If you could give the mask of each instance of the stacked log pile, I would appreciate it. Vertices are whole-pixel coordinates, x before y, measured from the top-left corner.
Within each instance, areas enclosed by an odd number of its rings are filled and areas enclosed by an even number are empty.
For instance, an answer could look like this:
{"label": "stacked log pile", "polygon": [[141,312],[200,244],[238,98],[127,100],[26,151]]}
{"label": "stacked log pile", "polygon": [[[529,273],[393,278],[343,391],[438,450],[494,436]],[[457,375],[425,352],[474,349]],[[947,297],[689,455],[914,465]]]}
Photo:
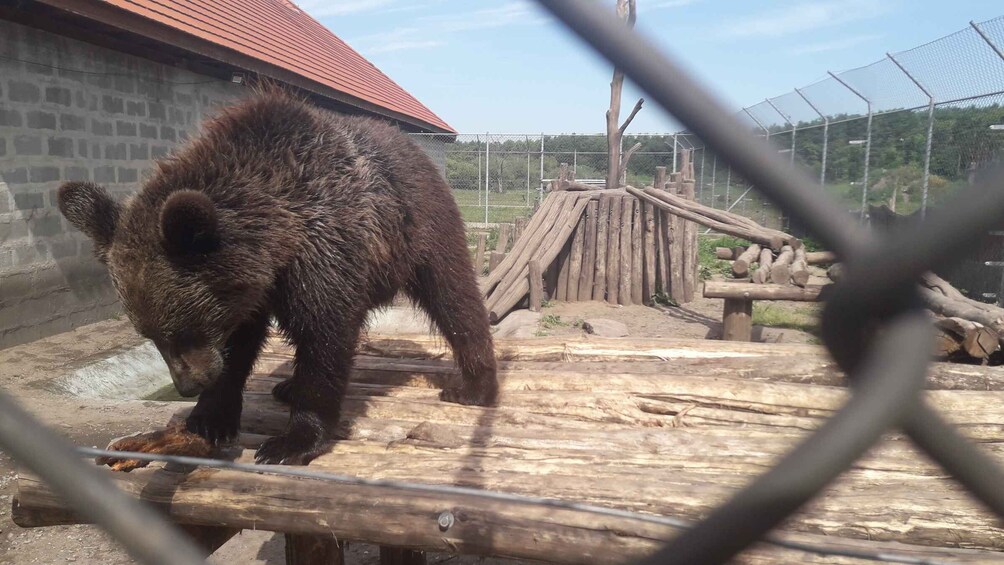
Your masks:
{"label": "stacked log pile", "polygon": [[[338,442],[306,468],[344,476],[468,487],[576,502],[691,521],[702,518],[794,448],[847,401],[847,381],[821,347],[784,344],[727,343],[702,340],[497,339],[501,395],[496,409],[439,402],[439,389],[458,373],[441,339],[399,337],[365,342],[355,365],[345,401]],[[460,494],[416,492],[393,486],[371,486],[280,475],[174,465],[153,465],[128,473],[108,473],[121,489],[154,505],[190,531],[254,529],[287,533],[287,539],[354,541],[422,550],[567,563],[628,564],[651,555],[680,530],[628,514],[620,517]],[[1000,521],[898,434],[891,434],[774,533],[785,540],[897,556],[900,562],[999,563],[1004,537]],[[935,363],[926,382],[926,402],[951,414],[954,423],[998,462],[1004,461],[1004,431],[999,424],[1004,383],[998,370]],[[288,407],[272,399],[269,390],[292,373],[292,349],[275,340],[268,344],[245,391],[237,462],[252,463],[254,446],[287,426]],[[12,519],[23,527],[82,522],[37,476],[20,472]],[[740,557],[743,563],[873,563],[847,556],[833,557],[760,543]]]}
{"label": "stacked log pile", "polygon": [[716,248],[716,258],[724,260],[732,261],[732,274],[737,279],[748,279],[755,283],[762,284],[769,283],[785,285],[790,284],[805,288],[809,280],[809,265],[823,265],[833,262],[834,258],[833,254],[828,252],[808,252],[802,247],[795,248],[791,245],[782,245],[779,252],[775,254],[773,250],[754,243],[748,247],[726,248],[722,247]]}

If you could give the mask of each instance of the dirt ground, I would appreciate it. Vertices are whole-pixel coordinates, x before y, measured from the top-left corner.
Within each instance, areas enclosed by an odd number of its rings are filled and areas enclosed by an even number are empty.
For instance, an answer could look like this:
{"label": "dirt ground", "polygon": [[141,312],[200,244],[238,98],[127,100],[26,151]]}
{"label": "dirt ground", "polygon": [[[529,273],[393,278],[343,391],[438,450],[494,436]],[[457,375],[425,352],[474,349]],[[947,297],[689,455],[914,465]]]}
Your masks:
{"label": "dirt ground", "polygon": [[[127,322],[113,320],[95,324],[23,346],[0,350],[0,387],[39,418],[78,445],[105,447],[113,438],[162,426],[179,407],[179,403],[137,400],[113,402],[62,396],[40,387],[42,382],[125,348],[143,343]],[[114,565],[134,563],[114,541],[93,526],[65,526],[23,530],[10,520],[10,503],[16,488],[16,469],[11,459],[0,451],[0,565],[75,563]],[[701,298],[681,307],[612,306],[598,302],[574,303],[550,303],[545,309],[534,335],[571,335],[582,332],[580,320],[603,318],[625,323],[633,337],[654,337],[719,338],[721,331],[722,301]],[[284,543],[281,535],[258,531],[244,531],[211,556],[210,563],[284,564]],[[374,325],[377,333],[418,331],[428,323],[408,312],[394,311],[384,315],[385,323]],[[801,330],[755,326],[754,339],[760,341],[794,343],[814,342],[814,336]],[[816,305],[776,303],[768,307],[768,318],[789,326],[790,319],[812,320]],[[364,544],[349,544],[347,559],[351,565],[378,564],[378,549]],[[500,563],[504,561],[432,555],[429,563]],[[399,319],[414,319],[418,322],[401,324]]]}

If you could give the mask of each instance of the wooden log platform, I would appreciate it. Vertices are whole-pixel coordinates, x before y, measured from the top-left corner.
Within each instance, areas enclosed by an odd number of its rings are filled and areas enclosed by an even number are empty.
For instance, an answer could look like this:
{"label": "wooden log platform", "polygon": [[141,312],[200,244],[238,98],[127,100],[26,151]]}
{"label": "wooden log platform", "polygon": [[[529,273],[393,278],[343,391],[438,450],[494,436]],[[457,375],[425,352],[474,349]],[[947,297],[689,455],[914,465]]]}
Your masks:
{"label": "wooden log platform", "polygon": [[[157,464],[112,476],[123,490],[154,504],[176,522],[198,528],[260,529],[285,533],[299,562],[333,560],[340,543],[365,542],[382,546],[389,560],[438,552],[518,558],[557,563],[629,563],[651,554],[679,532],[676,528],[645,517],[668,516],[692,521],[699,519],[777,461],[847,401],[846,381],[820,346],[650,339],[554,338],[496,340],[502,393],[499,406],[489,409],[440,402],[437,390],[458,373],[443,339],[425,336],[384,338],[372,335],[360,348],[336,444],[307,468],[361,478],[459,486],[581,503],[633,512],[636,516],[613,516],[454,493],[416,492],[392,486],[359,485],[288,476]],[[1004,530],[997,520],[899,435],[891,434],[774,534],[779,538],[830,547],[901,554],[921,560],[963,563],[999,561],[1004,555]],[[927,384],[926,399],[997,460],[1004,462],[1004,375],[989,368],[935,364]],[[253,462],[253,447],[285,426],[289,411],[268,394],[272,386],[291,374],[292,350],[275,339],[268,344],[246,390],[239,447],[231,455],[239,462]],[[13,518],[21,526],[45,526],[79,521],[43,483],[29,473],[20,473]],[[833,557],[759,544],[740,557],[743,563],[869,563],[847,557]],[[179,417],[192,406],[184,402]]]}

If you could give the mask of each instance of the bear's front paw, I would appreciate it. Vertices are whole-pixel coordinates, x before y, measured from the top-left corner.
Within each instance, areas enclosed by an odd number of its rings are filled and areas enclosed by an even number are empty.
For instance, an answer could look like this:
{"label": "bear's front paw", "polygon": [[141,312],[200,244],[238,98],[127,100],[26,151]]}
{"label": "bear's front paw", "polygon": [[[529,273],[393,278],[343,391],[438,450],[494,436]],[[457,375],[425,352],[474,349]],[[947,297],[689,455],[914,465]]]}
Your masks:
{"label": "bear's front paw", "polygon": [[209,410],[200,410],[196,407],[186,420],[186,429],[190,432],[200,436],[213,445],[229,444],[235,442],[238,436],[240,424],[240,411],[226,410],[213,411]]}
{"label": "bear's front paw", "polygon": [[259,464],[286,465],[306,465],[324,451],[324,442],[319,438],[303,438],[288,434],[284,434],[270,438],[262,443],[255,455],[255,461]]}
{"label": "bear's front paw", "polygon": [[498,391],[497,383],[493,381],[486,383],[478,383],[476,384],[466,381],[460,385],[444,388],[440,396],[441,400],[464,405],[470,405],[488,407],[493,406],[497,403]]}

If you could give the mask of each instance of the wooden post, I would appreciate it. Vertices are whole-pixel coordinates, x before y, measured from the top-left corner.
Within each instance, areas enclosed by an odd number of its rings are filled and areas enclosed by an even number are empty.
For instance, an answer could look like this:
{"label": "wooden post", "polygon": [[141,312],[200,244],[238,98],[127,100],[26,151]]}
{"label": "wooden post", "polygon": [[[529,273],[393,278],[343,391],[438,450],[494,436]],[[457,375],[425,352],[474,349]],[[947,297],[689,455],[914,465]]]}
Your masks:
{"label": "wooden post", "polygon": [[488,270],[489,274],[494,271],[506,256],[503,252],[494,251],[490,253]]}
{"label": "wooden post", "polygon": [[[675,302],[680,303],[685,302],[684,283],[684,272],[686,268],[684,260],[684,220],[673,213],[670,217],[670,246],[669,250],[670,262],[670,295]],[[670,186],[669,192],[676,194],[680,183],[673,181]],[[673,173],[670,177],[678,178],[680,173]]]}
{"label": "wooden post", "polygon": [[538,312],[542,309],[543,291],[543,277],[539,260],[533,259],[528,263],[529,271],[529,308],[531,311]]}
{"label": "wooden post", "polygon": [[[698,266],[698,225],[691,221],[683,221],[684,227],[683,255],[684,259],[683,285],[684,289],[684,303],[689,303],[693,301],[696,289]],[[688,180],[682,183],[683,192],[681,196],[690,201],[695,200],[695,189],[693,181]],[[683,155],[687,156],[685,171],[689,169],[689,151],[685,151]]]}
{"label": "wooden post", "polygon": [[656,252],[657,248],[655,240],[656,230],[655,214],[656,210],[651,204],[645,203],[642,205],[644,220],[643,248],[644,260],[644,269],[645,273],[643,291],[644,304],[649,305],[653,304],[653,296],[656,292]]}
{"label": "wooden post", "polygon": [[567,294],[570,265],[570,253],[572,244],[572,240],[568,240],[557,256],[558,265],[558,275],[557,286],[555,296],[557,300],[562,301],[567,300],[568,292]]}
{"label": "wooden post", "polygon": [[380,546],[380,565],[426,565],[426,557],[424,552],[406,549],[384,546]]}
{"label": "wooden post", "polygon": [[632,230],[633,208],[638,199],[626,195],[622,200],[620,227],[620,271],[618,281],[618,305],[632,305],[631,287],[632,275]]}
{"label": "wooden post", "polygon": [[595,268],[592,293],[592,300],[601,301],[606,299],[608,233],[610,226],[610,210],[613,199],[610,195],[602,195],[598,207]]}
{"label": "wooden post", "polygon": [[586,218],[581,218],[575,229],[570,250],[569,268],[566,295],[566,300],[570,302],[577,302],[579,299],[579,286],[582,266],[583,252],[585,237],[585,230]]}
{"label": "wooden post", "polygon": [[732,298],[724,300],[723,321],[723,332],[722,339],[726,341],[751,341],[752,335],[752,311],[753,301],[740,298]]}
{"label": "wooden post", "polygon": [[644,218],[642,214],[642,201],[632,198],[633,202],[632,227],[632,267],[631,296],[633,304],[643,304],[645,300],[643,291],[645,278],[643,242],[644,224]]}
{"label": "wooden post", "polygon": [[760,250],[759,264],[758,269],[753,275],[753,282],[762,284],[767,283],[770,279],[770,272],[772,267],[773,259],[772,251],[768,248],[764,248]]}
{"label": "wooden post", "polygon": [[585,224],[583,256],[578,291],[578,301],[588,301],[593,299],[593,291],[595,271],[596,266],[598,214],[599,202],[591,201],[587,206]]}
{"label": "wooden post", "polygon": [[622,213],[624,198],[618,196],[611,199],[611,205],[608,235],[606,266],[606,300],[611,304],[618,304],[619,298],[619,286],[621,262],[620,246],[622,223]]}
{"label": "wooden post", "polygon": [[329,536],[285,534],[285,556],[287,565],[341,565],[345,562],[343,544],[333,537]]}
{"label": "wooden post", "polygon": [[666,172],[667,168],[664,166],[656,166],[656,172],[655,177],[653,185],[656,189],[665,190],[666,186]]}
{"label": "wooden post", "polygon": [[478,233],[478,242],[474,258],[474,266],[476,274],[480,276],[482,274],[484,267],[484,256],[486,245],[486,240],[487,234],[482,232],[483,233]]}
{"label": "wooden post", "polygon": [[782,247],[781,251],[775,259],[771,267],[770,280],[775,284],[780,284],[784,285],[789,284],[791,269],[790,269],[794,256],[794,252],[790,246],[786,245]]}
{"label": "wooden post", "polygon": [[749,267],[759,259],[761,249],[758,244],[753,244],[749,247],[743,253],[734,259],[732,266],[733,277],[740,278],[748,276],[749,272]]}
{"label": "wooden post", "polygon": [[495,251],[502,253],[506,252],[508,247],[510,238],[512,225],[507,223],[501,223],[498,228],[498,236]]}
{"label": "wooden post", "polygon": [[527,218],[517,218],[515,221],[514,236],[513,238],[514,242],[518,240],[522,234],[526,226],[527,222]]}

